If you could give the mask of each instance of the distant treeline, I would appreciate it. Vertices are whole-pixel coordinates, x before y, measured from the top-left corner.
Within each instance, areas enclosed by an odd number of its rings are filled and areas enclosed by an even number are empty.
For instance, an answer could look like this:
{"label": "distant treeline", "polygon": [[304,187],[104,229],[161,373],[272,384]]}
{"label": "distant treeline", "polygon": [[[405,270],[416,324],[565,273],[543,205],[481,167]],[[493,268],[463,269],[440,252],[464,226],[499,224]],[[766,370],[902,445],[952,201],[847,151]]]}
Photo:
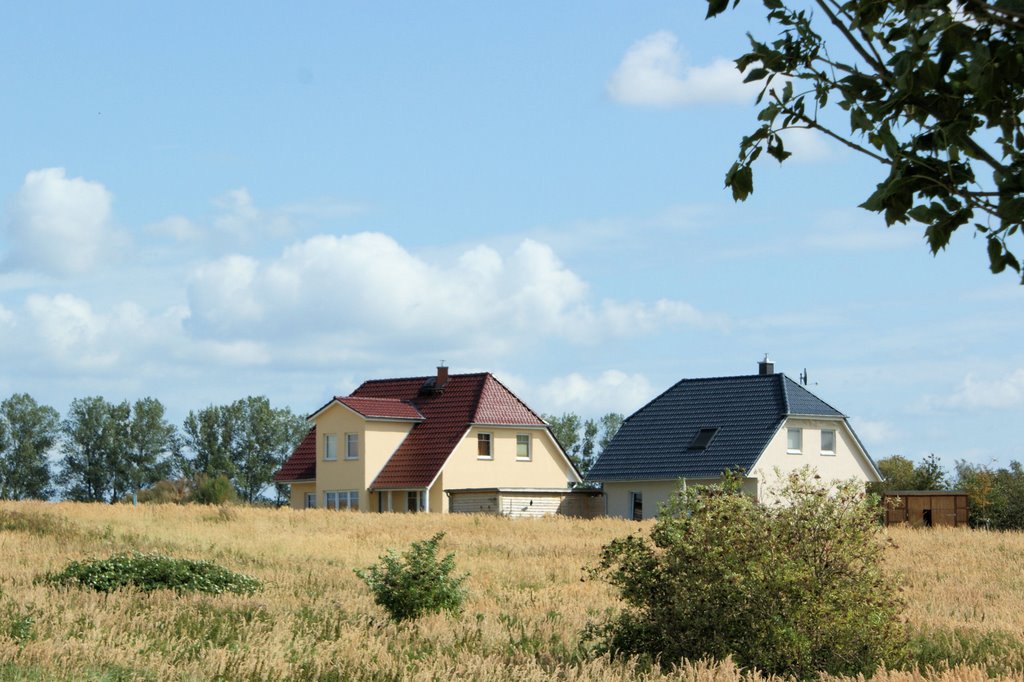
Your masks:
{"label": "distant treeline", "polygon": [[885,478],[885,483],[872,485],[873,492],[881,492],[885,490],[937,490],[956,489],[967,493],[969,498],[969,519],[972,526],[1001,530],[1024,529],[1024,468],[1018,461],[1011,461],[1009,467],[997,467],[956,461],[952,475],[943,467],[939,458],[932,454],[917,464],[905,457],[894,455],[877,461],[878,467]]}
{"label": "distant treeline", "polygon": [[[166,420],[163,403],[152,397],[112,404],[100,396],[74,399],[63,419],[55,408],[37,403],[29,394],[14,394],[0,404],[0,499],[51,499],[57,497],[68,500],[113,503],[150,489],[160,481],[176,481],[180,489],[190,491],[200,497],[229,481],[235,495],[249,503],[258,500],[271,485],[274,472],[309,430],[305,418],[286,409],[273,408],[265,396],[250,396],[225,405],[213,405],[189,413],[180,428]],[[57,467],[51,467],[50,452],[59,453]]]}

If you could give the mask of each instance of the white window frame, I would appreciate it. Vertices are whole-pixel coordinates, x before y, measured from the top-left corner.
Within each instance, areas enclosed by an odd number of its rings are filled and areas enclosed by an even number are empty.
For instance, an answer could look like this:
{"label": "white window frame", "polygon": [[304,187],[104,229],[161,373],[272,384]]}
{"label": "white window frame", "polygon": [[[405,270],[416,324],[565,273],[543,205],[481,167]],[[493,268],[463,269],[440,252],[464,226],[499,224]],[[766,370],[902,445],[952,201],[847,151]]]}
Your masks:
{"label": "white window frame", "polygon": [[[494,449],[493,434],[489,432],[479,432],[477,435],[477,441],[478,445],[477,452],[477,460],[493,460],[494,456]],[[487,450],[486,454],[481,454],[480,448],[482,443],[487,442]]]}
{"label": "white window frame", "polygon": [[[796,427],[787,427],[787,454],[802,454],[803,437],[802,428]],[[796,443],[797,447],[793,448],[793,435],[796,434]]]}
{"label": "white window frame", "polygon": [[326,461],[337,461],[337,434],[324,434],[324,452],[323,459]]}
{"label": "white window frame", "polygon": [[312,508],[316,508],[316,492],[307,492],[304,497],[305,503],[305,508],[309,509]]}
{"label": "white window frame", "polygon": [[[532,439],[530,434],[516,434],[516,461],[532,461]],[[525,439],[525,455],[520,455],[520,449],[521,439]]]}
{"label": "white window frame", "polygon": [[358,511],[359,507],[359,491],[352,490],[346,491],[324,491],[324,507],[331,510],[343,510],[345,509]]}
{"label": "white window frame", "polygon": [[359,433],[345,433],[345,460],[359,460]]}
{"label": "white window frame", "polygon": [[[833,429],[821,429],[821,455],[826,456],[833,456],[837,453],[835,451],[836,445],[836,431]],[[832,448],[825,448],[825,433],[831,434],[832,444]]]}

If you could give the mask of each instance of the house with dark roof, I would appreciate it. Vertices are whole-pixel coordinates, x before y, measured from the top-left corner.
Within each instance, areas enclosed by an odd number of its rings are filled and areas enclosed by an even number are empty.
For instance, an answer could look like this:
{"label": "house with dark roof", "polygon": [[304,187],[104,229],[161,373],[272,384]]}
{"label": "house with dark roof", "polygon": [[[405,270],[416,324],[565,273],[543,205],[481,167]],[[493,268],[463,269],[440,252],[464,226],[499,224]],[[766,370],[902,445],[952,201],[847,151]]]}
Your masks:
{"label": "house with dark roof", "polygon": [[546,422],[490,373],[451,374],[442,366],[434,376],[366,381],[348,396],[335,397],[309,417],[312,429],[274,476],[276,482],[290,484],[292,508],[322,508],[370,511],[463,511],[535,516],[547,513],[582,513],[593,504],[593,491],[573,492],[569,487],[582,479],[556,440]]}
{"label": "house with dark roof", "polygon": [[784,374],[775,372],[773,363],[765,357],[756,375],[689,379],[681,380],[628,418],[587,474],[587,480],[603,484],[607,515],[638,519],[656,517],[660,505],[681,485],[697,485],[718,482],[724,470],[738,471],[743,477],[744,492],[769,503],[779,476],[808,465],[825,481],[855,479],[867,482],[881,482],[882,477],[845,415]]}

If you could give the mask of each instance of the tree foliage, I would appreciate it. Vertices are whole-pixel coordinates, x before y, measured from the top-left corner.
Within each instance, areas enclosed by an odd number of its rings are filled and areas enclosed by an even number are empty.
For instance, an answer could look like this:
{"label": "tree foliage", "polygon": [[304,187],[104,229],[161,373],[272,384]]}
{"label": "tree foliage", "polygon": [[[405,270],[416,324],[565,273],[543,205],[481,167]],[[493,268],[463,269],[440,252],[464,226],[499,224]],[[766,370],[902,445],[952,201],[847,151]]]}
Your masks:
{"label": "tree foliage", "polygon": [[13,394],[0,404],[0,499],[47,499],[52,492],[48,452],[56,445],[59,435],[60,415],[54,408],[38,404],[29,394]]}
{"label": "tree foliage", "polygon": [[913,490],[944,490],[950,487],[949,479],[940,459],[934,454],[930,454],[918,464],[903,456],[895,455],[879,460],[877,465],[884,478],[883,482],[879,484],[871,484],[871,491],[879,494],[884,491]]}
{"label": "tree foliage", "polygon": [[191,459],[182,459],[182,467],[189,475],[204,474],[213,479],[223,476],[231,480],[242,499],[248,502],[256,501],[271,483],[274,472],[306,434],[309,428],[304,418],[293,413],[288,408],[274,409],[265,396],[250,396],[225,405],[209,406],[196,412],[190,411],[183,424],[184,445],[192,454]]}
{"label": "tree foliage", "polygon": [[[1021,273],[1020,261],[1012,251],[1010,238],[1021,233],[1024,205],[1024,4],[1019,0],[891,0],[814,0],[812,12],[802,3],[762,0],[769,22],[781,31],[774,41],[764,43],[750,36],[750,51],[735,60],[746,81],[761,83],[759,126],[741,141],[738,159],[727,172],[725,182],[737,200],[744,200],[753,190],[752,165],[763,151],[781,162],[789,156],[781,132],[796,128],[816,130],[883,165],[883,176],[861,207],[884,215],[887,225],[912,221],[924,224],[927,241],[934,254],[947,246],[954,231],[969,223],[986,241],[990,267],[995,274],[1009,268]],[[848,114],[848,131],[827,121],[821,113],[832,102]],[[722,13],[740,0],[708,0],[708,18]]]}
{"label": "tree foliage", "polygon": [[972,525],[1001,530],[1024,529],[1024,468],[1019,461],[1012,461],[1008,467],[997,468],[960,461],[956,463],[957,487],[968,493],[970,508],[970,520]]}
{"label": "tree foliage", "polygon": [[541,417],[548,423],[557,441],[581,474],[585,476],[600,454],[615,435],[624,420],[623,415],[616,413],[607,413],[598,420],[588,419],[584,420],[576,413],[564,413],[560,416],[545,414]]}
{"label": "tree foliage", "polygon": [[883,548],[874,500],[865,498],[862,485],[851,482],[837,485],[831,493],[806,470],[792,474],[779,494],[780,504],[764,507],[741,493],[741,481],[728,476],[722,486],[692,486],[678,492],[663,508],[649,539],[636,535],[616,540],[604,547],[600,564],[592,571],[618,589],[626,608],[607,623],[592,627],[590,634],[599,652],[641,656],[666,666],[688,659],[733,657],[738,663],[768,673],[812,679],[822,671],[834,674],[870,674],[881,662],[898,660],[907,637],[897,618],[902,608],[893,579],[882,572]]}
{"label": "tree foliage", "polygon": [[74,399],[61,428],[63,458],[61,471],[58,477],[69,499],[80,501],[108,501],[112,503],[143,486],[150,485],[164,478],[170,473],[175,442],[175,428],[164,419],[164,408],[158,400],[145,397],[132,405],[126,401],[111,403],[100,397]]}

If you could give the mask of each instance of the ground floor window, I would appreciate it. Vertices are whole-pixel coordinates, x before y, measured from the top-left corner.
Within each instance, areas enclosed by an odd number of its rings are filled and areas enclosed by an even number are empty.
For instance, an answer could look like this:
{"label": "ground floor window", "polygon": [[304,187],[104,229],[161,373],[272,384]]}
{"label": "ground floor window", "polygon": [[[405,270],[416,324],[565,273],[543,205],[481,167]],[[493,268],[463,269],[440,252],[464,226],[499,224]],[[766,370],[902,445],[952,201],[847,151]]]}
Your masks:
{"label": "ground floor window", "polygon": [[632,517],[633,521],[643,521],[643,509],[642,492],[633,492],[631,495]]}
{"label": "ground floor window", "polygon": [[305,508],[316,508],[316,497],[315,492],[309,492],[305,494]]}
{"label": "ground floor window", "polygon": [[359,507],[359,495],[358,491],[328,491],[324,493],[325,508],[330,509],[337,510],[344,509],[350,509],[357,510]]}
{"label": "ground floor window", "polygon": [[425,495],[424,491],[408,491],[406,497],[406,511],[411,512],[416,512],[425,511]]}

